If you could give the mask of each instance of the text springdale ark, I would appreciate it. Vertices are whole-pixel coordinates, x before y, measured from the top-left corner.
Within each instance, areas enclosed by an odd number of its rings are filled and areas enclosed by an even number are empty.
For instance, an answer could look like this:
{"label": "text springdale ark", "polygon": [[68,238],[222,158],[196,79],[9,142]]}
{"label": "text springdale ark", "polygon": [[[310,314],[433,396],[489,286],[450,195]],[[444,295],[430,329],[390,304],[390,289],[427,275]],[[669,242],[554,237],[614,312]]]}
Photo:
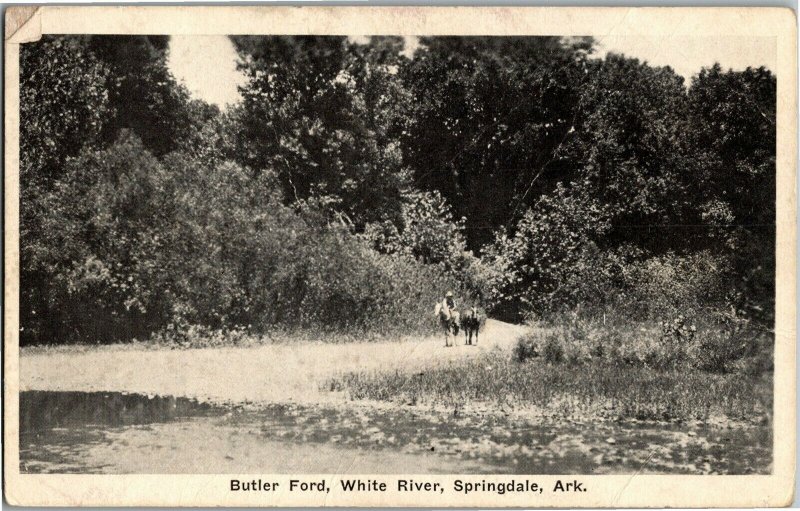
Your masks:
{"label": "text springdale ark", "polygon": [[[527,479],[511,479],[507,481],[465,481],[457,478],[453,483],[452,490],[457,493],[469,494],[475,492],[493,492],[498,494],[513,493],[543,493],[544,487],[540,484]],[[388,490],[390,483],[376,479],[356,479],[339,479],[339,490],[346,492],[384,492]],[[397,479],[395,489],[399,492],[417,492],[444,493],[445,487],[439,482],[423,481],[411,479]],[[283,487],[280,482],[257,479],[246,481],[231,478],[230,485],[230,491],[277,491]],[[289,480],[288,489],[292,492],[330,492],[331,486],[327,480],[307,481],[296,479]],[[566,482],[561,480],[556,480],[551,492],[583,492],[587,491],[581,482],[574,480]]]}

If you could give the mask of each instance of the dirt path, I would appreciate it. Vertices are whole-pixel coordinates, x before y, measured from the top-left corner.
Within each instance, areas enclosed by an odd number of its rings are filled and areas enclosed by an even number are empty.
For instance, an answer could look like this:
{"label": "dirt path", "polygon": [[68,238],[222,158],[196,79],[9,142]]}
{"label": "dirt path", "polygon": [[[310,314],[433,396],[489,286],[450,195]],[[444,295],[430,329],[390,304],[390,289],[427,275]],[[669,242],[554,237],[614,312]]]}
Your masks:
{"label": "dirt path", "polygon": [[331,376],[350,371],[418,370],[468,358],[492,349],[510,349],[526,328],[489,319],[478,346],[465,346],[461,336],[456,347],[444,348],[442,338],[427,338],[416,341],[342,344],[309,343],[297,345],[271,345],[247,348],[218,348],[183,350],[104,350],[80,352],[22,353],[20,360],[20,390],[83,391],[112,391],[184,396],[219,402],[321,402],[344,397],[319,390],[319,385]]}

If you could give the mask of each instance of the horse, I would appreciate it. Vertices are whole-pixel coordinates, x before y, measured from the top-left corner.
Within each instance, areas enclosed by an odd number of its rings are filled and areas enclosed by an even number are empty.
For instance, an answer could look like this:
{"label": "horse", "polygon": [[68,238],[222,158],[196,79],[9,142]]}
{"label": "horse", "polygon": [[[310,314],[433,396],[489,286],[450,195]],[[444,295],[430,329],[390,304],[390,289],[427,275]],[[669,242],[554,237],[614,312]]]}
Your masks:
{"label": "horse", "polygon": [[461,317],[461,327],[464,331],[465,337],[465,344],[472,345],[472,335],[475,334],[475,346],[478,342],[478,335],[485,322],[485,316],[479,312],[478,308],[473,306]]}
{"label": "horse", "polygon": [[445,337],[445,347],[450,347],[451,343],[450,340],[452,335],[453,342],[452,345],[455,345],[455,339],[459,332],[460,323],[458,311],[451,311],[444,307],[438,302],[435,309],[435,316],[439,323],[440,328],[443,330]]}

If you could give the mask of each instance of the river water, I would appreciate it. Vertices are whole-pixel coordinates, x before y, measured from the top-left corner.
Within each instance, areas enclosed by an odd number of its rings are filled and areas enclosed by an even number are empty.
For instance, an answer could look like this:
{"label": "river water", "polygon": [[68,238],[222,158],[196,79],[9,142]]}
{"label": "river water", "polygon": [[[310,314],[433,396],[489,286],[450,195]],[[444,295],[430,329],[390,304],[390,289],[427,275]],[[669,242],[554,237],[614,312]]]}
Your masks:
{"label": "river water", "polygon": [[671,423],[563,421],[522,419],[497,413],[458,414],[415,407],[379,407],[345,403],[321,406],[292,404],[252,405],[212,405],[181,397],[99,392],[59,392],[31,391],[20,393],[20,466],[22,473],[202,473],[473,474],[708,473],[731,474],[771,473],[772,437],[769,426],[694,426]]}

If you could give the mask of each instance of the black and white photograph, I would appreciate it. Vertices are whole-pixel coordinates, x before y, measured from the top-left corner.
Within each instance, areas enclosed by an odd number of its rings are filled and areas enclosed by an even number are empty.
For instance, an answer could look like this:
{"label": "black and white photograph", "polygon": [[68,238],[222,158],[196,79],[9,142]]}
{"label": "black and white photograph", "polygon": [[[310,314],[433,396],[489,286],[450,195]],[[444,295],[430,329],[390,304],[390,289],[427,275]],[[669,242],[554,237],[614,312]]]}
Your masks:
{"label": "black and white photograph", "polygon": [[[777,53],[776,37],[656,37],[621,35],[406,35],[388,32],[376,35],[180,35],[48,34],[19,46],[19,384],[19,474],[295,474],[308,491],[366,491],[379,484],[363,475],[444,474],[513,476],[514,485],[530,485],[530,475],[772,475],[775,440]],[[268,479],[231,478],[230,491],[260,491]],[[505,491],[473,477],[451,491]],[[423,480],[389,481],[399,491],[422,491]],[[338,474],[338,481],[303,478],[302,474]]]}

